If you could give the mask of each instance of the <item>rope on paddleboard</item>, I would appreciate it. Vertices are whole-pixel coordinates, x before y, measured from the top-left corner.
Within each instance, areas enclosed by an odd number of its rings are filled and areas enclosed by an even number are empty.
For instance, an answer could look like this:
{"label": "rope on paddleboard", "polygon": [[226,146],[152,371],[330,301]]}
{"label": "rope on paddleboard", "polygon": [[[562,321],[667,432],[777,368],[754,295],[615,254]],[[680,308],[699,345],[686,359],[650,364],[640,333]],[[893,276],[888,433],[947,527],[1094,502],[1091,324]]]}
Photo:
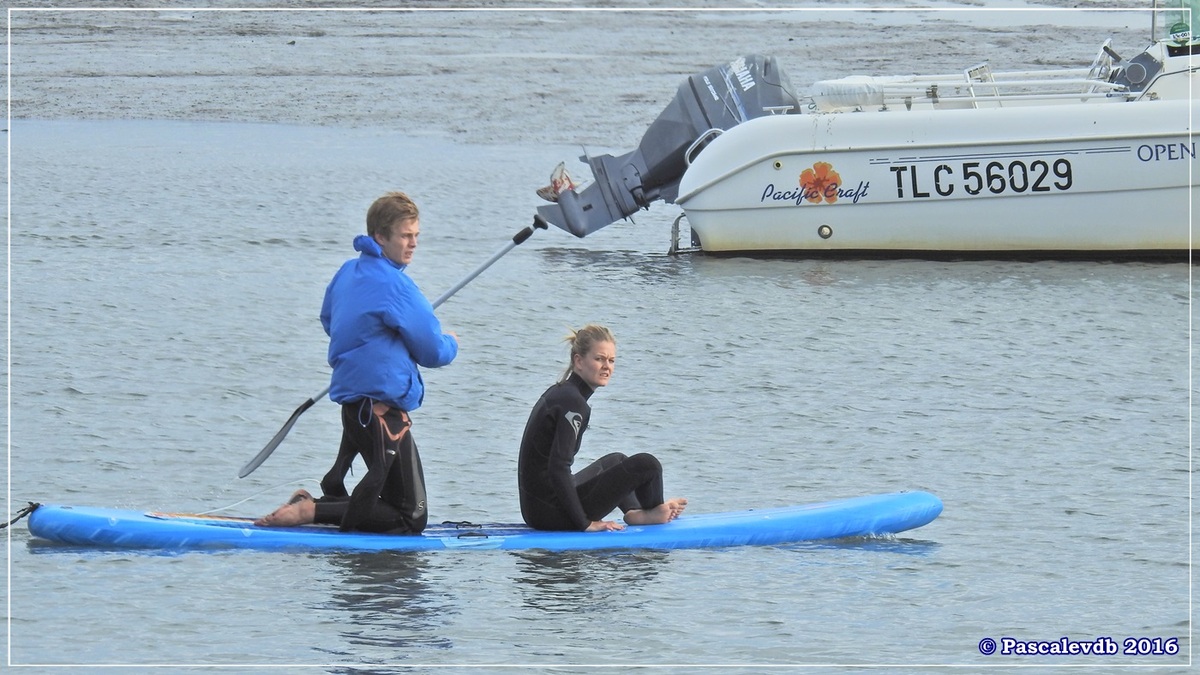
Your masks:
{"label": "rope on paddleboard", "polygon": [[241,500],[225,506],[197,513],[192,515],[208,515],[228,510],[269,492],[276,491],[287,486],[300,485],[311,482],[319,485],[319,481],[312,479],[299,479],[264,489]]}
{"label": "rope on paddleboard", "polygon": [[0,530],[5,529],[28,515],[41,506],[41,503],[29,502],[27,506],[18,511],[15,517],[6,523],[0,525]]}
{"label": "rope on paddleboard", "polygon": [[481,531],[482,526],[468,521],[452,521],[449,520],[441,522],[443,526],[452,526],[458,530],[466,529],[471,531],[461,532],[455,536],[459,539],[464,539],[477,537],[482,538],[490,538],[489,535]]}
{"label": "rope on paddleboard", "polygon": [[444,526],[453,526],[457,529],[478,529],[482,527],[481,525],[472,523],[468,521],[452,521],[448,520],[441,523]]}

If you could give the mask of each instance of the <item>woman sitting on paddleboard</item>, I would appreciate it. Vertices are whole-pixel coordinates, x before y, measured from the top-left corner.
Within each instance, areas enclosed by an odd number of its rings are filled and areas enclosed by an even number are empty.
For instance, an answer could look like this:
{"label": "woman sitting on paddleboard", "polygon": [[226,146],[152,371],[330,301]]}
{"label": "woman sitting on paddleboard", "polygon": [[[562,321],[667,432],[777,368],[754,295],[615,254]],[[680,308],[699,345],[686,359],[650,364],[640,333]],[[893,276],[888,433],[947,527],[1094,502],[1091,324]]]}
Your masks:
{"label": "woman sitting on paddleboard", "polygon": [[589,399],[596,389],[607,384],[614,370],[616,357],[615,339],[607,328],[592,324],[568,335],[566,341],[571,344],[570,363],[563,379],[546,390],[531,412],[521,442],[518,473],[521,510],[526,524],[539,530],[600,531],[624,529],[619,522],[602,520],[616,508],[620,508],[627,524],[645,525],[666,523],[682,513],[687,503],[685,498],[664,499],[661,463],[650,454],[641,453],[628,457],[620,453],[608,454],[573,476],[571,468],[590,418]]}

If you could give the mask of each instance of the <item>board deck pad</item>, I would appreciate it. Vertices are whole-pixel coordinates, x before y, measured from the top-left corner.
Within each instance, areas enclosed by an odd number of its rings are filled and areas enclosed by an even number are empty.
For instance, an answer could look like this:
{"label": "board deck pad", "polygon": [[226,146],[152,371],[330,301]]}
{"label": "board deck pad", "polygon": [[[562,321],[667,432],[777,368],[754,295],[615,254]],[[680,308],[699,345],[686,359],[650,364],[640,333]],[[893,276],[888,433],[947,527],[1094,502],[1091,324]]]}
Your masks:
{"label": "board deck pad", "polygon": [[593,533],[536,531],[522,524],[478,524],[450,521],[431,525],[420,535],[398,535],[340,531],[334,526],[258,527],[247,517],[142,511],[78,506],[41,505],[29,515],[29,530],[35,537],[65,544],[105,548],[174,550],[205,549],[311,550],[318,549],[366,551],[459,549],[530,549],[555,550],[648,549],[694,548],[784,544],[805,541],[895,534],[928,524],[942,512],[942,500],[927,492],[913,491],[850,498],[803,505],[703,514],[686,513],[668,524],[627,527],[623,530]]}

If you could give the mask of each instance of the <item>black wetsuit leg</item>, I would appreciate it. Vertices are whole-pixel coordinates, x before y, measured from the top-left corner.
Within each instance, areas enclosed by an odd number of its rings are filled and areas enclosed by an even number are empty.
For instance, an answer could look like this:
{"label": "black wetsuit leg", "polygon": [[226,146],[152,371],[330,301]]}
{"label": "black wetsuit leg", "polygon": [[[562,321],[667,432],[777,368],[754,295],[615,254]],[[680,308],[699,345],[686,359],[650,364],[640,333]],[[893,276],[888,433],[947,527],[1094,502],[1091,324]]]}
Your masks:
{"label": "black wetsuit leg", "polygon": [[[344,530],[419,534],[427,525],[427,505],[423,471],[416,445],[408,428],[410,424],[406,413],[392,408],[380,418],[371,411],[371,402],[366,400],[343,405],[343,448],[350,446],[363,458],[367,471],[349,498],[334,496],[316,502],[316,522],[337,524]],[[337,462],[326,478],[350,464],[348,460],[343,464],[343,453],[340,448]]]}
{"label": "black wetsuit leg", "polygon": [[[613,452],[600,458],[577,473],[573,477],[576,486],[592,480],[606,470],[616,467],[628,458],[623,453]],[[630,491],[617,505],[623,512],[642,508],[634,492]]]}
{"label": "black wetsuit leg", "polygon": [[344,427],[337,457],[333,465],[321,481],[320,485],[323,495],[322,499],[329,499],[335,501],[348,499],[349,495],[345,487],[345,477],[351,467],[353,460],[359,454],[349,432]]}
{"label": "black wetsuit leg", "polygon": [[628,457],[615,453],[602,458],[577,474],[576,490],[586,515],[593,521],[602,519],[619,506],[624,513],[631,504],[633,508],[652,509],[664,503],[662,468],[660,462],[650,454],[641,453]]}

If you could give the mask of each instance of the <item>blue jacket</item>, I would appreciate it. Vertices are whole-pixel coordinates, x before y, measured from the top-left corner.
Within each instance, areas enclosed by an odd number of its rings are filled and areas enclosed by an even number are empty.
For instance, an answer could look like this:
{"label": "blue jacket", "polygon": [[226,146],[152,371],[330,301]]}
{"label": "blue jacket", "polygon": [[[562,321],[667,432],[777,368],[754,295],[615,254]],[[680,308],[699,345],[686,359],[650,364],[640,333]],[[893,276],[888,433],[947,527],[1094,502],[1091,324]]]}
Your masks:
{"label": "blue jacket", "polygon": [[330,389],[330,399],[340,404],[368,397],[406,411],[416,410],[423,400],[424,386],[418,366],[433,368],[449,364],[457,355],[458,345],[454,337],[443,333],[430,303],[404,271],[405,267],[386,258],[378,244],[368,235],[358,235],[353,246],[361,255],[344,263],[327,286],[320,317],[323,326],[330,339],[328,361],[333,370]]}

